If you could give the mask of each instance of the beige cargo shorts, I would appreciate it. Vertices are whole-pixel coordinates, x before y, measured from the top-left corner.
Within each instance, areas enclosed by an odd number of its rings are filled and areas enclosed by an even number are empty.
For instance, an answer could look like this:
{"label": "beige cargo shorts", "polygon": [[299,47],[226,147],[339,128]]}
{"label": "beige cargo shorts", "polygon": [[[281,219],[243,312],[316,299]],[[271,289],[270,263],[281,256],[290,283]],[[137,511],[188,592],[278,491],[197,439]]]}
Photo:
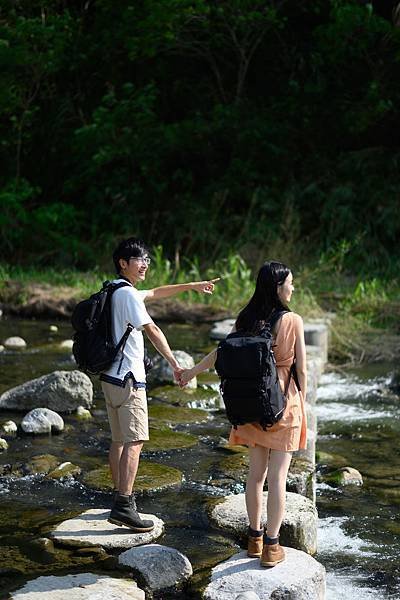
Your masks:
{"label": "beige cargo shorts", "polygon": [[145,388],[137,388],[131,378],[126,380],[124,388],[101,380],[102,389],[105,397],[106,405],[111,431],[112,441],[122,443],[145,441],[149,440],[148,417],[147,397]]}

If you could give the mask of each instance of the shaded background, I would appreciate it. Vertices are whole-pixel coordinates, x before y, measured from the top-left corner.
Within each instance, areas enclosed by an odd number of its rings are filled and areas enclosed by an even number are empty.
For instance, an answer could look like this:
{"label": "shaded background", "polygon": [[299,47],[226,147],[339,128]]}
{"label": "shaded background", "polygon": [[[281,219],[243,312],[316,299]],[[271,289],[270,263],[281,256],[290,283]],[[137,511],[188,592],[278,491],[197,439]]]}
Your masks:
{"label": "shaded background", "polygon": [[196,257],[205,267],[228,252],[238,251],[252,264],[270,253],[297,262],[343,250],[347,267],[360,272],[398,274],[400,123],[400,10],[397,2],[332,1],[229,1],[144,0],[26,1],[2,0],[0,11],[0,202],[0,249],[3,260],[21,264],[85,268],[108,263],[111,250],[121,236],[135,234],[164,247],[164,252],[178,260]]}

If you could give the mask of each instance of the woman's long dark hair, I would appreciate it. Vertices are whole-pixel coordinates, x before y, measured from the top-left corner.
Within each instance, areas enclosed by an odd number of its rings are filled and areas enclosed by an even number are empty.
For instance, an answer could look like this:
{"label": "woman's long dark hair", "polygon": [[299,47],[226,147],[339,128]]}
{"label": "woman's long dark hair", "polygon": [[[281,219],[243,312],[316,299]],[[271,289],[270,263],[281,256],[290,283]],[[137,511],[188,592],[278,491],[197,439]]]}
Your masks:
{"label": "woman's long dark hair", "polygon": [[257,333],[264,327],[265,323],[270,317],[275,310],[290,310],[281,301],[278,296],[278,285],[283,284],[291,270],[283,263],[271,261],[265,263],[260,269],[257,277],[255,290],[252,297],[246,306],[242,309],[237,318],[236,323],[236,329]]}

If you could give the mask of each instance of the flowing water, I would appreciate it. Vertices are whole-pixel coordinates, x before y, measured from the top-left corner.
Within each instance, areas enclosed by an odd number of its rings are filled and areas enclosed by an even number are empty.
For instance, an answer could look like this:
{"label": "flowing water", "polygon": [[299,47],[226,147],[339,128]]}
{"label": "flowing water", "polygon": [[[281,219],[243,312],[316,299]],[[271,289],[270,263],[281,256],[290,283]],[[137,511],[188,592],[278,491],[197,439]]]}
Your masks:
{"label": "flowing water", "polygon": [[[381,365],[374,371],[368,369],[344,376],[325,373],[320,383],[318,407],[319,431],[318,450],[322,452],[317,497],[320,518],[318,559],[327,567],[328,600],[338,600],[356,594],[359,600],[374,598],[400,598],[399,563],[399,546],[400,461],[398,441],[400,423],[397,412],[399,398],[387,390],[387,379],[393,365]],[[224,494],[242,492],[246,466],[245,456],[231,454],[221,447],[221,437],[226,439],[229,431],[223,413],[210,401],[209,419],[201,423],[177,424],[172,429],[197,435],[198,443],[190,448],[170,450],[145,450],[143,458],[180,469],[184,476],[182,487],[147,494],[139,499],[140,510],[158,515],[166,522],[166,532],[159,542],[177,548],[188,556],[194,568],[194,577],[190,589],[177,595],[178,598],[200,598],[198,590],[207,582],[211,566],[238,551],[237,540],[211,526],[208,516],[208,507]],[[62,482],[45,479],[42,475],[10,476],[5,474],[0,480],[0,598],[6,598],[10,590],[18,588],[27,580],[46,574],[63,574],[89,571],[121,576],[100,557],[83,557],[73,550],[57,547],[53,557],[38,550],[35,540],[46,535],[55,523],[92,508],[108,506],[111,494],[90,490],[81,480],[69,479]],[[81,466],[84,472],[106,463],[109,438],[108,426],[98,382],[93,380],[95,391],[93,420],[81,424],[74,415],[64,416],[66,429],[59,435],[34,437],[21,434],[9,440],[9,449],[0,455],[0,465],[13,465],[26,462],[35,455],[48,453]],[[4,319],[0,321],[0,341],[11,335],[21,335],[29,344],[23,352],[4,352],[0,354],[0,391],[54,370],[74,368],[70,353],[59,349],[59,342],[71,336],[68,324],[58,322],[58,333],[49,333],[50,322]],[[209,348],[208,326],[170,325],[163,327],[172,346],[199,355]],[[326,460],[336,466],[349,465],[362,471],[364,486],[334,487],[321,481],[327,469]],[[24,413],[2,412],[0,420],[13,419],[19,424]],[[216,395],[208,386],[210,398]],[[174,596],[162,594],[163,600]]]}

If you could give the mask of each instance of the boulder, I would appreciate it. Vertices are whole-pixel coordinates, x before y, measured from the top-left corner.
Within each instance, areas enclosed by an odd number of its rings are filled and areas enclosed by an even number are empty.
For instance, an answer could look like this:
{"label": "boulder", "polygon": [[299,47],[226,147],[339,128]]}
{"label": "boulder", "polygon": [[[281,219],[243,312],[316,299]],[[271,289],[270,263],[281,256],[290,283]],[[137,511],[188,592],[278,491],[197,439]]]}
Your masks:
{"label": "boulder", "polygon": [[152,531],[144,533],[135,533],[128,528],[117,526],[107,522],[110,511],[109,509],[91,509],[74,518],[66,520],[58,525],[50,534],[51,538],[55,540],[60,544],[67,546],[83,547],[94,546],[101,546],[106,549],[127,549],[132,547],[150,543],[162,535],[164,527],[163,521],[154,515],[139,513],[143,519],[152,519],[156,525]]}
{"label": "boulder", "polygon": [[78,574],[61,576],[42,576],[27,583],[21,588],[10,595],[11,600],[51,600],[85,600],[92,600],[104,598],[123,600],[145,600],[145,593],[131,580],[112,578],[107,576],[90,573],[82,573]]}
{"label": "boulder", "polygon": [[325,475],[327,476],[323,476],[323,480],[328,483],[335,485],[343,486],[348,485],[354,485],[359,486],[363,485],[363,479],[361,473],[357,469],[347,466],[345,466]]}
{"label": "boulder", "polygon": [[[281,543],[306,552],[312,555],[316,553],[317,547],[317,512],[313,503],[307,498],[296,493],[286,492],[286,509],[280,533]],[[211,520],[221,528],[235,533],[242,537],[246,535],[248,524],[248,519],[246,511],[244,493],[225,497],[222,502],[214,506],[210,514]],[[268,492],[263,493],[263,510],[262,521],[266,523],[266,511]]]}
{"label": "boulder", "polygon": [[12,435],[16,433],[17,431],[17,426],[15,422],[10,420],[3,422],[0,426],[0,432],[6,435]]}
{"label": "boulder", "polygon": [[35,408],[25,415],[21,423],[21,427],[25,433],[41,434],[44,433],[59,432],[64,429],[64,422],[61,416],[54,411],[47,408]]}
{"label": "boulder", "polygon": [[21,337],[17,336],[13,336],[8,338],[4,341],[4,345],[6,349],[15,350],[26,348],[27,344],[25,340]]}
{"label": "boulder", "polygon": [[1,438],[0,439],[0,451],[4,451],[8,449],[8,443],[5,439]]}
{"label": "boulder", "polygon": [[232,319],[226,319],[214,323],[212,328],[210,332],[210,339],[220,340],[225,339],[228,334],[230,333],[235,323],[235,319],[231,318]]}
{"label": "boulder", "polygon": [[149,544],[149,545],[132,548],[124,552],[120,555],[118,560],[120,564],[128,566],[139,573],[144,580],[147,588],[152,591],[161,590],[178,586],[185,582],[193,573],[191,564],[187,557],[185,556],[176,549],[156,544]]}
{"label": "boulder", "polygon": [[75,410],[81,405],[87,408],[91,407],[93,399],[93,387],[91,381],[87,375],[77,370],[71,371],[55,371],[51,373],[29,381],[6,391],[0,397],[0,409],[18,410],[23,411],[42,406],[58,412],[71,412]]}
{"label": "boulder", "polygon": [[[156,355],[153,360],[154,366],[148,374],[147,377],[149,383],[153,383],[157,382],[164,383],[175,383],[172,369],[167,361],[159,355]],[[179,351],[173,351],[174,356],[182,368],[187,369],[191,368],[195,365],[193,357],[184,351],[177,350]],[[193,389],[197,388],[197,382],[196,378],[193,378],[186,387]]]}
{"label": "boulder", "polygon": [[[286,560],[272,568],[265,568],[260,565],[259,559],[248,558],[245,551],[238,553],[213,568],[210,583],[205,590],[203,596],[204,600],[229,600],[241,598],[258,598],[262,600],[325,600],[325,568],[308,554],[289,547],[285,548]],[[257,594],[251,597],[250,593]]]}

